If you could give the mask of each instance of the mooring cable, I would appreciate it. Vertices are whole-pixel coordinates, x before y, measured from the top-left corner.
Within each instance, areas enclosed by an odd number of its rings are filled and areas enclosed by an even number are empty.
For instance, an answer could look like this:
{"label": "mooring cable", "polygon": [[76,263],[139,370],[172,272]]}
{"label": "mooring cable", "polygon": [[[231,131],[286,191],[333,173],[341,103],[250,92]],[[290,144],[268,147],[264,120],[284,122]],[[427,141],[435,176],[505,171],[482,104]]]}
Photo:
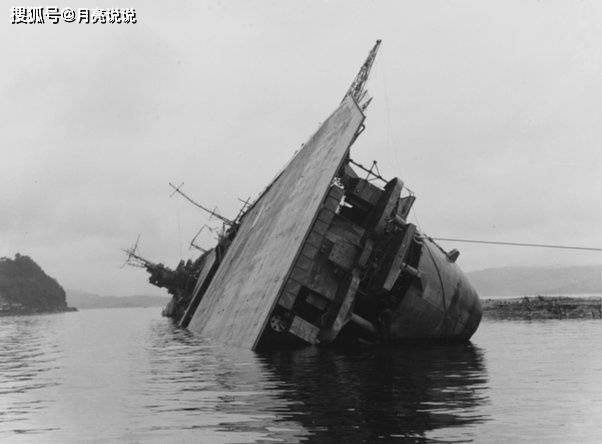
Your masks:
{"label": "mooring cable", "polygon": [[540,247],[545,248],[566,249],[575,250],[598,251],[602,251],[602,248],[591,247],[573,246],[560,245],[544,244],[528,243],[508,242],[498,241],[478,240],[468,239],[446,238],[432,238],[433,240],[440,241],[460,242],[465,243],[475,243],[482,244],[503,245],[513,246],[530,247]]}

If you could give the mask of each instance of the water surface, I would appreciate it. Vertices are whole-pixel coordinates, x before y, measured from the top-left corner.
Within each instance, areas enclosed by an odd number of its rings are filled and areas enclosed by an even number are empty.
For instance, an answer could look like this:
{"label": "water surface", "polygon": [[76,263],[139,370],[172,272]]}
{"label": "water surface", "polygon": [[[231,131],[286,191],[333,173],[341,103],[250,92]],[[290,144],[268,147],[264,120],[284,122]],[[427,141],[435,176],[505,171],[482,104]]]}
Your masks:
{"label": "water surface", "polygon": [[176,328],[154,308],[94,310],[52,315],[0,318],[0,441],[14,442],[104,442],[108,441],[147,442],[366,442],[600,442],[602,435],[602,322],[598,320],[529,321],[483,321],[471,344],[455,346],[405,347],[395,350],[371,348],[349,352],[312,348],[263,354],[217,346]]}

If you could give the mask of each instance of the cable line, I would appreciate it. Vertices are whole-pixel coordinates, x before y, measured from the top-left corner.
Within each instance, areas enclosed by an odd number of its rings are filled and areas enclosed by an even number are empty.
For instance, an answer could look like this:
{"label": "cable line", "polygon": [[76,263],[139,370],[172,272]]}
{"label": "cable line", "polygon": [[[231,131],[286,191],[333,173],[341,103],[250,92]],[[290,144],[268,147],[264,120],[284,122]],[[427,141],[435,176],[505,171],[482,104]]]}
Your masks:
{"label": "cable line", "polygon": [[554,248],[557,249],[583,250],[588,251],[602,251],[602,248],[587,247],[573,246],[555,245],[545,244],[523,243],[507,242],[493,241],[477,240],[461,239],[449,238],[432,238],[433,240],[442,241],[485,244],[502,245],[530,247]]}

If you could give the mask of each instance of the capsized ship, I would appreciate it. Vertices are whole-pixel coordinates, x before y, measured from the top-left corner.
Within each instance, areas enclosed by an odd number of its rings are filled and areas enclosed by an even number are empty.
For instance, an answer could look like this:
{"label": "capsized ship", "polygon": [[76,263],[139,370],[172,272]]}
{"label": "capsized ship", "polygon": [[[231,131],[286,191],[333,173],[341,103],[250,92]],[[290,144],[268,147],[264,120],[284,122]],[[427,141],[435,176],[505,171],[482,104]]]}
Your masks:
{"label": "capsized ship", "polygon": [[[374,164],[369,169],[350,158],[350,148],[364,129],[364,114],[369,103],[365,85],[381,41],[377,41],[339,106],[253,203],[245,207],[233,221],[219,215],[224,228],[215,247],[205,252],[195,261],[181,262],[175,270],[147,261],[133,248],[126,251],[129,261],[149,270],[151,283],[166,288],[174,296],[163,312],[184,328],[220,342],[252,349],[277,345],[351,343],[393,343],[411,340],[467,341],[477,329],[482,315],[481,303],[476,292],[456,263],[458,250],[446,251],[407,220],[415,198],[399,178],[383,178]],[[177,187],[172,185],[173,189],[206,211]]]}

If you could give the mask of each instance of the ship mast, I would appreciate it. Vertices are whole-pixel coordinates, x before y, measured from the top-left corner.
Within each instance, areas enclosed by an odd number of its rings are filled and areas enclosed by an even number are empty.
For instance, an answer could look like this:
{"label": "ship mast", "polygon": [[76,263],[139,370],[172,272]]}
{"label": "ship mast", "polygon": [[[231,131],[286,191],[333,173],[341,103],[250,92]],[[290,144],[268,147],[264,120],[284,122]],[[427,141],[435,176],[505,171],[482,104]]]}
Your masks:
{"label": "ship mast", "polygon": [[126,255],[126,260],[122,266],[129,265],[134,267],[143,268],[148,268],[146,269],[157,267],[157,264],[154,263],[141,256],[138,252],[138,248],[140,239],[140,235],[138,235],[135,243],[132,247],[122,250]]}
{"label": "ship mast", "polygon": [[372,97],[370,97],[364,101],[367,92],[364,88],[367,81],[381,42],[380,38],[376,42],[352,83],[345,95],[345,97],[348,95],[352,97],[363,111],[368,106],[372,99]]}
{"label": "ship mast", "polygon": [[187,200],[195,206],[210,214],[210,216],[215,217],[220,220],[225,224],[229,226],[235,225],[235,222],[230,220],[227,218],[221,215],[214,210],[210,210],[210,209],[197,202],[190,197],[181,190],[183,183],[176,187],[173,183],[169,182],[169,186],[174,189],[171,195],[172,196],[177,193]]}

